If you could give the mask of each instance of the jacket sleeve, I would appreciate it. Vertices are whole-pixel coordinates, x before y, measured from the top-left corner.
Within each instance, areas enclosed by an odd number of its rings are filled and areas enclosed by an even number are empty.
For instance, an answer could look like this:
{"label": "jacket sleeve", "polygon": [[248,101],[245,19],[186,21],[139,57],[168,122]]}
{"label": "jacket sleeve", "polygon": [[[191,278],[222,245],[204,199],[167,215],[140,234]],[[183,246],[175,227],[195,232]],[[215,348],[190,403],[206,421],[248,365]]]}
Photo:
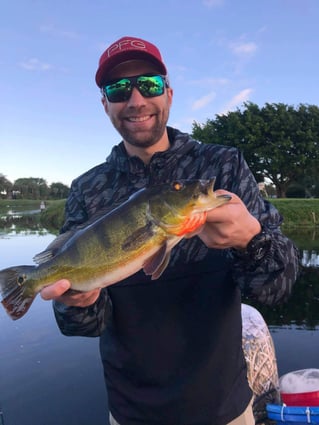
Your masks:
{"label": "jacket sleeve", "polygon": [[100,336],[106,326],[111,313],[111,302],[108,296],[106,289],[103,289],[99,298],[94,304],[86,308],[74,307],[69,307],[56,301],[53,302],[54,313],[58,325],[63,335],[70,336],[80,336],[95,337]]}
{"label": "jacket sleeve", "polygon": [[[53,306],[55,316],[58,326],[63,334],[69,336],[88,336],[95,337],[100,335],[104,329],[110,316],[112,307],[110,298],[109,298],[107,289],[102,289],[100,296],[94,304],[86,308],[74,307],[69,307],[61,303],[54,301]],[[73,181],[66,205],[65,212],[65,222],[61,230],[62,234],[67,231],[84,223],[88,220],[88,215],[85,207],[85,203],[80,194],[81,192],[78,188],[78,181]]]}
{"label": "jacket sleeve", "polygon": [[[264,259],[259,262],[253,263],[248,263],[244,260],[235,257],[234,261],[233,276],[241,288],[244,296],[264,304],[273,305],[287,300],[292,291],[293,286],[298,276],[299,264],[299,252],[292,241],[282,234],[279,228],[275,229],[271,229],[272,236],[271,249]],[[267,228],[267,220],[260,223]],[[269,214],[275,214],[274,212]]]}
{"label": "jacket sleeve", "polygon": [[237,160],[225,161],[226,167],[223,171],[224,181],[225,186],[231,191],[239,196],[245,204],[250,212],[272,235],[271,249],[267,256],[258,263],[249,263],[242,259],[234,257],[233,261],[233,277],[242,290],[243,295],[256,301],[270,305],[286,301],[290,294],[299,272],[299,252],[293,242],[283,234],[280,227],[283,221],[282,217],[274,206],[260,195],[259,189],[254,177],[244,159],[241,153],[234,149]]}

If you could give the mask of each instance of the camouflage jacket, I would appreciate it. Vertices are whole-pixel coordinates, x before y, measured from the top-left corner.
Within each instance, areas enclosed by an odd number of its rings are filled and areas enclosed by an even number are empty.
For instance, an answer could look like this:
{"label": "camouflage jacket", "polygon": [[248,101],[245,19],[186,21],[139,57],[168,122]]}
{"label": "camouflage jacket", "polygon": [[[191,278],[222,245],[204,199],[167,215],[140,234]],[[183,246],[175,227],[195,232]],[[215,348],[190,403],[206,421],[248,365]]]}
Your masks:
{"label": "camouflage jacket", "polygon": [[[111,153],[105,162],[90,170],[73,181],[66,206],[66,218],[62,233],[89,220],[101,210],[110,210],[119,205],[133,193],[148,184],[153,184],[181,179],[209,178],[216,175],[215,189],[221,188],[237,194],[245,204],[252,215],[258,219],[262,225],[272,231],[272,244],[270,254],[258,264],[248,264],[240,259],[231,258],[231,274],[244,295],[267,304],[272,304],[286,300],[290,293],[298,272],[298,253],[293,243],[280,230],[282,218],[276,209],[266,200],[261,197],[257,184],[241,153],[235,148],[211,144],[202,144],[194,140],[190,136],[168,126],[169,137],[171,146],[168,151],[155,153],[147,167],[138,157],[129,157],[126,153],[123,142],[113,148]],[[111,312],[112,306],[106,288],[96,303],[88,308],[67,307],[56,302],[54,306],[56,318],[62,332],[67,335],[76,335],[95,336],[100,335]],[[184,240],[173,250],[169,267],[201,260],[209,250],[196,236],[189,240]],[[220,256],[232,258],[230,250],[222,250]]]}

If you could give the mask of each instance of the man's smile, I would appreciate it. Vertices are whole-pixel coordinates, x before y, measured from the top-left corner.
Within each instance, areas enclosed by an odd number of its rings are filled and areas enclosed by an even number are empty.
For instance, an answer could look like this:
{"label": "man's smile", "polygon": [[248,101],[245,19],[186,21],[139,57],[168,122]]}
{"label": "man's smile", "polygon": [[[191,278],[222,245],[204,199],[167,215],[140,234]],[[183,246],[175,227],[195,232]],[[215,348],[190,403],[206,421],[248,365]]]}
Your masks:
{"label": "man's smile", "polygon": [[143,116],[137,116],[131,117],[127,117],[126,120],[132,122],[143,122],[148,120],[154,115],[145,115]]}

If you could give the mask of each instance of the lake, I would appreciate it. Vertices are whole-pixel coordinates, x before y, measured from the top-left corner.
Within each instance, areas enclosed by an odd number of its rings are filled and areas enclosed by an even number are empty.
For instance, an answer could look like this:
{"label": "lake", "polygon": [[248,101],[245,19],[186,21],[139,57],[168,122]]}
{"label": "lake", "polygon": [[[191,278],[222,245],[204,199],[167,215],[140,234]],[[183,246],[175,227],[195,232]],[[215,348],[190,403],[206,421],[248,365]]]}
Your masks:
{"label": "lake", "polygon": [[[0,425],[106,425],[108,413],[102,368],[100,362],[97,338],[66,337],[60,334],[55,322],[51,304],[37,297],[28,314],[18,321],[12,321],[1,307],[0,312]],[[266,320],[275,344],[279,375],[294,370],[319,367],[319,235],[312,231],[289,234],[296,242],[302,253],[303,271],[290,301],[286,305],[274,308],[256,306]],[[0,269],[19,264],[32,264],[32,256],[44,249],[56,236],[41,227],[35,217],[18,217],[3,217],[0,223]]]}
{"label": "lake", "polygon": [[[106,425],[108,420],[106,397],[102,368],[99,357],[98,338],[65,337],[59,331],[56,325],[51,304],[37,297],[27,314],[19,320],[12,321],[1,306],[0,311],[0,388],[0,425]],[[37,223],[28,223],[28,229],[22,224],[13,225],[12,220],[10,225],[0,229],[0,269],[16,264],[33,264],[32,257],[47,246],[56,236],[40,228]]]}

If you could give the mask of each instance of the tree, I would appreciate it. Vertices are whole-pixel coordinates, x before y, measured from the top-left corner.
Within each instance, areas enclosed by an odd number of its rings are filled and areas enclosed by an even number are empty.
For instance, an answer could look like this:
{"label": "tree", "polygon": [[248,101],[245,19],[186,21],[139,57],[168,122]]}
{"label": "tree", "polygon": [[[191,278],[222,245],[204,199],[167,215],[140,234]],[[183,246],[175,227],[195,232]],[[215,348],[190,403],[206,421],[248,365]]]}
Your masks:
{"label": "tree", "polygon": [[12,184],[1,172],[0,174],[0,194],[2,198],[7,198],[9,194],[10,192],[11,194]]}
{"label": "tree", "polygon": [[51,199],[63,199],[67,197],[69,192],[69,187],[61,183],[57,182],[56,183],[52,183],[50,186],[50,193],[49,195]]}
{"label": "tree", "polygon": [[20,198],[27,199],[47,199],[49,191],[46,181],[42,178],[34,178],[22,178],[18,179],[14,182],[13,189],[17,194],[18,192]]}
{"label": "tree", "polygon": [[215,120],[208,119],[204,126],[194,122],[192,135],[204,143],[214,143],[235,146],[242,151],[257,181],[263,181],[265,177],[276,186],[277,197],[285,197],[286,190],[291,183],[300,181],[310,174],[313,181],[318,181],[319,157],[318,147],[319,135],[319,108],[314,105],[307,105],[301,104],[296,108],[281,103],[277,104],[270,104],[266,103],[264,107],[260,108],[256,104],[248,102],[244,104],[244,110],[238,109],[225,115],[217,115]]}

